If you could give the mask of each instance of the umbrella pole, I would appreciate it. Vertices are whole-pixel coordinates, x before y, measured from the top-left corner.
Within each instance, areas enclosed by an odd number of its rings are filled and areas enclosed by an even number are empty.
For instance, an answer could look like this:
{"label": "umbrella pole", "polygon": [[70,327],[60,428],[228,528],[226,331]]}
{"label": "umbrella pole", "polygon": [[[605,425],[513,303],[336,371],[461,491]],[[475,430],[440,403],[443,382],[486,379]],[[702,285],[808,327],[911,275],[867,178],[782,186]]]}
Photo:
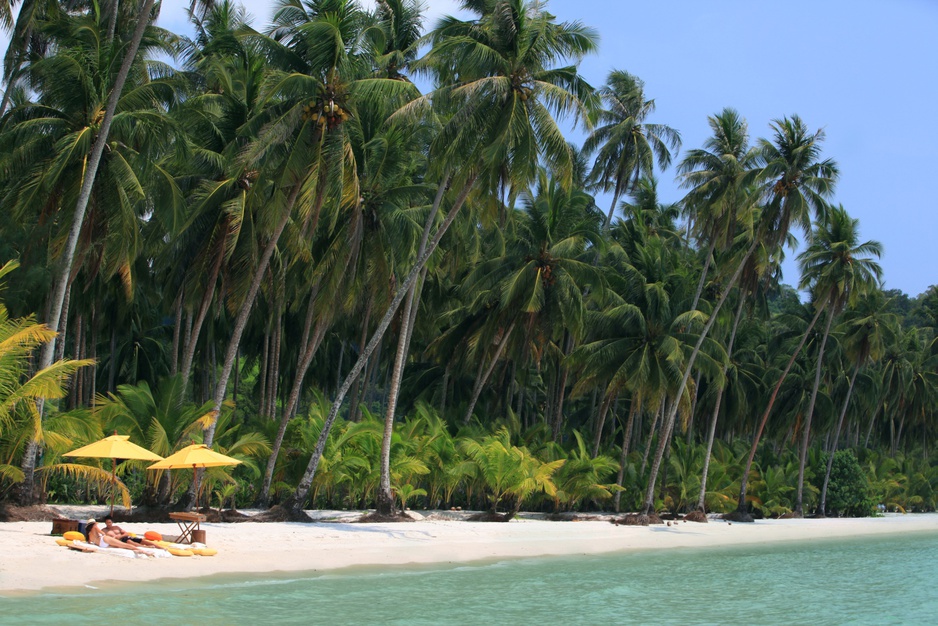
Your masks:
{"label": "umbrella pole", "polygon": [[112,474],[111,497],[111,502],[110,513],[113,517],[114,508],[114,504],[116,485],[116,459],[112,457]]}
{"label": "umbrella pole", "polygon": [[194,475],[194,479],[195,507],[195,511],[198,512],[199,508],[199,477],[197,467],[194,463],[193,465]]}

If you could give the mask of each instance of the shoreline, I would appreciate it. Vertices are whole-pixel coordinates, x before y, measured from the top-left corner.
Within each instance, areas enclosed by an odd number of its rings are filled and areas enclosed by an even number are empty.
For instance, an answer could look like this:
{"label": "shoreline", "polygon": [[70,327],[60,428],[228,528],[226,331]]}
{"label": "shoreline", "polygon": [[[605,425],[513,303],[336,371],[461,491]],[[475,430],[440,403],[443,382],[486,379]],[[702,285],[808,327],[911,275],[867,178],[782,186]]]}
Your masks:
{"label": "shoreline", "polygon": [[[741,546],[938,531],[938,513],[922,514],[891,514],[875,518],[849,518],[762,520],[749,524],[711,520],[707,524],[684,522],[644,527],[615,525],[604,521],[561,522],[524,518],[505,523],[455,521],[450,519],[426,519],[412,523],[362,524],[345,521],[307,523],[283,522],[202,523],[207,545],[218,550],[217,556],[137,559],[112,555],[84,553],[58,546],[50,534],[51,522],[0,522],[0,598],[78,592],[97,587],[170,581],[181,584],[188,580],[222,575],[288,577],[292,574],[313,574],[361,567],[372,569],[476,563],[512,559],[605,554],[641,551]],[[170,536],[177,531],[175,523],[121,524],[128,530],[140,534],[151,529]]]}

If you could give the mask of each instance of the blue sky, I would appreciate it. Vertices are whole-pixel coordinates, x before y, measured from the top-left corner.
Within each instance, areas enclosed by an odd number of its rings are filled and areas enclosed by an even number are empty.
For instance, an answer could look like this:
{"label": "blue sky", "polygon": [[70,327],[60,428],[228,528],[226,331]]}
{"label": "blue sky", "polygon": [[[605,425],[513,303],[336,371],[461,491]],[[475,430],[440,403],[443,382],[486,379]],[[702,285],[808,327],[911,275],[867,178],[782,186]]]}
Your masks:
{"label": "blue sky", "polygon": [[[647,96],[656,99],[657,111],[651,120],[668,124],[682,132],[684,149],[699,147],[708,134],[707,117],[730,105],[747,118],[753,139],[769,134],[768,122],[797,112],[811,128],[823,128],[827,135],[825,155],[837,159],[842,173],[835,199],[860,221],[862,238],[879,240],[886,250],[882,262],[886,288],[898,288],[913,296],[938,283],[938,207],[932,187],[938,142],[938,3],[934,0],[788,0],[784,2],[664,0],[639,2],[624,0],[551,0],[546,7],[562,21],[579,20],[600,33],[600,53],[584,60],[581,70],[590,82],[599,86],[611,68],[626,70],[644,79]],[[188,30],[184,10],[190,0],[164,0],[160,25],[180,33]],[[273,4],[270,0],[243,0],[257,27],[265,27]],[[459,4],[453,0],[426,0],[430,25],[442,14],[454,14]],[[659,175],[663,200],[671,202],[682,197],[672,170]],[[797,285],[798,273],[792,252],[784,268],[785,282]]]}

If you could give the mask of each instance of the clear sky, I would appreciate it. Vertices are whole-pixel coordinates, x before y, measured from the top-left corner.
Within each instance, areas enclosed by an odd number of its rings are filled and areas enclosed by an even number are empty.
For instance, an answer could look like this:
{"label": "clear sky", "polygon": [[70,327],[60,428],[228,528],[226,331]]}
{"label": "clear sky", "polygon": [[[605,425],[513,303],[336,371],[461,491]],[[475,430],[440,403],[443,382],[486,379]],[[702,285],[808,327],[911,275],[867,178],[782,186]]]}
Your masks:
{"label": "clear sky", "polygon": [[[835,199],[860,221],[862,238],[879,240],[886,249],[882,263],[886,288],[898,288],[913,296],[938,283],[938,201],[933,190],[938,142],[938,5],[935,0],[787,0],[781,3],[746,0],[644,0],[551,0],[545,4],[561,21],[580,20],[600,33],[600,52],[584,61],[581,71],[593,85],[600,85],[611,68],[626,70],[644,79],[647,97],[655,98],[657,111],[651,120],[671,125],[682,133],[684,148],[699,147],[708,134],[707,117],[730,105],[748,119],[752,138],[769,135],[768,122],[797,112],[812,129],[823,128],[827,135],[825,154],[837,160],[842,172]],[[184,12],[190,0],[164,0],[160,25],[176,32],[189,32]],[[265,28],[271,14],[272,0],[243,0],[257,28]],[[458,4],[453,0],[426,0],[430,26],[442,14],[455,14]],[[660,174],[662,200],[673,201],[682,197],[670,171]],[[785,282],[797,284],[798,272],[791,253],[784,267]]]}

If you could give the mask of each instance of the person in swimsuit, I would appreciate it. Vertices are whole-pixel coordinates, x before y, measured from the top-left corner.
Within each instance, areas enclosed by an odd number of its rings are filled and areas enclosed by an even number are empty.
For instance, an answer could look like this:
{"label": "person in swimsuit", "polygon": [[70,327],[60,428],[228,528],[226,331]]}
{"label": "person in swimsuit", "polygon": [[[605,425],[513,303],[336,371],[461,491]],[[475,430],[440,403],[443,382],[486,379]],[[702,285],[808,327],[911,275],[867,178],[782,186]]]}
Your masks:
{"label": "person in swimsuit", "polygon": [[126,532],[120,527],[114,524],[111,516],[107,515],[104,519],[105,528],[101,531],[106,535],[119,540],[125,544],[132,542],[150,547],[158,548],[159,546],[154,542],[141,537],[132,536],[131,534]]}
{"label": "person in swimsuit", "polygon": [[137,552],[146,553],[135,544],[131,542],[122,542],[121,540],[108,535],[100,529],[94,519],[89,519],[86,524],[85,533],[90,543],[101,548],[107,548],[112,547],[117,548],[128,549]]}

